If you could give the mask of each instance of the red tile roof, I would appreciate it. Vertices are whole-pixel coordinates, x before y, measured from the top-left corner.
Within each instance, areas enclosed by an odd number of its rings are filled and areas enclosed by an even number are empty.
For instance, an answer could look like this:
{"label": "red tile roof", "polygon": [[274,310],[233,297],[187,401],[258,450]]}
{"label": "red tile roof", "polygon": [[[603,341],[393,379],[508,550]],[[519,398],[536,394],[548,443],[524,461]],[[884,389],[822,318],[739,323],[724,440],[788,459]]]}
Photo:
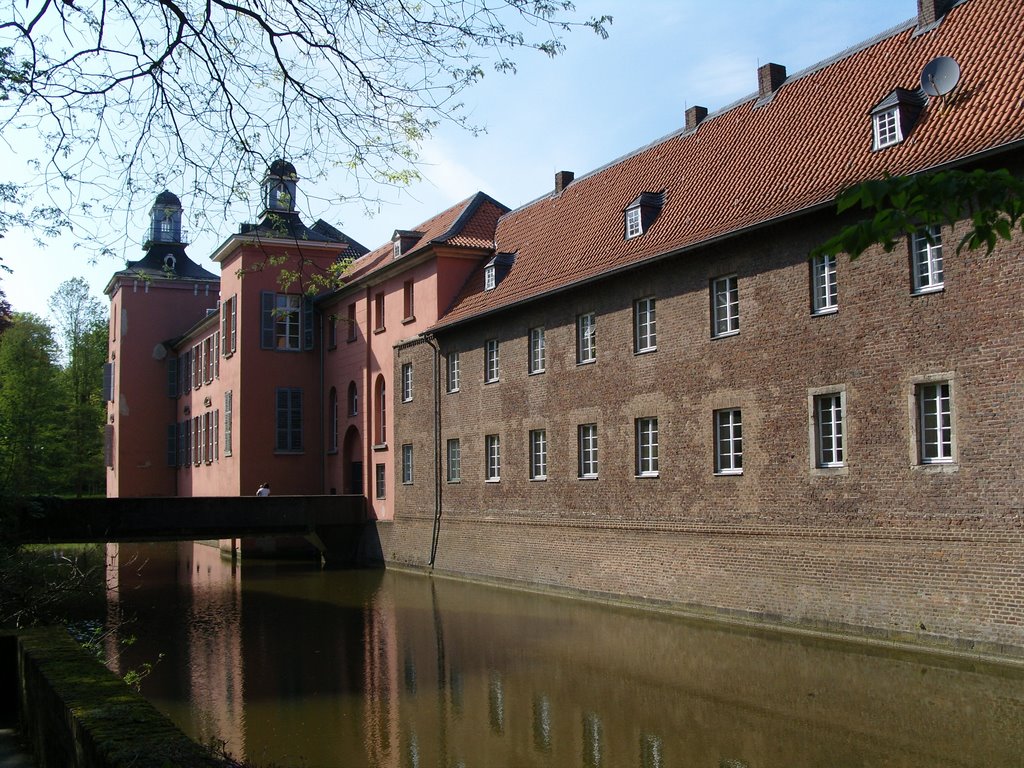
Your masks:
{"label": "red tile roof", "polygon": [[[498,224],[496,250],[517,254],[513,268],[494,290],[483,292],[482,271],[468,285],[438,326],[457,323],[570,285],[833,200],[841,190],[865,178],[916,172],[1024,139],[1024,16],[1020,0],[969,0],[952,9],[940,26],[916,35],[916,21],[788,79],[767,103],[757,107],[757,94],[705,119],[693,132],[678,132],[571,183],[561,194],[551,194],[504,216]],[[955,57],[962,70],[959,86],[945,99],[932,99],[903,143],[873,152],[870,110],[897,87],[918,90],[920,71],[931,59],[943,55]],[[623,240],[623,209],[641,193],[666,191],[662,213],[641,237]]]}
{"label": "red tile roof", "polygon": [[[436,244],[458,247],[492,249],[495,229],[500,216],[510,209],[480,191],[472,196],[454,205],[417,226],[410,231],[422,233],[415,243],[405,248],[401,258],[406,258]],[[345,275],[344,279],[348,285],[366,277],[394,262],[392,241],[390,241],[355,261]]]}

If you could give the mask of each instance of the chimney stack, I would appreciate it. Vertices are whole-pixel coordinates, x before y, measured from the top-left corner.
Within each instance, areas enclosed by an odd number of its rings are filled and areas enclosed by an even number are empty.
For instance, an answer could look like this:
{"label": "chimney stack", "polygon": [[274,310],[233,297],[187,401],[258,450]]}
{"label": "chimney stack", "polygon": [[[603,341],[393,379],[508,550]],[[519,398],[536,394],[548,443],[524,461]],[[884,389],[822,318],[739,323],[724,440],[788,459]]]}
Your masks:
{"label": "chimney stack", "polygon": [[685,130],[690,131],[696,128],[698,124],[702,122],[706,117],[708,113],[707,107],[699,106],[693,106],[685,110]]}
{"label": "chimney stack", "polygon": [[560,193],[574,180],[574,173],[571,171],[566,171],[561,171],[555,173],[555,194]]}
{"label": "chimney stack", "polygon": [[950,4],[947,0],[918,0],[918,27],[925,27],[935,23],[947,12]]}
{"label": "chimney stack", "polygon": [[[763,98],[772,94],[781,86],[786,79],[786,68],[782,65],[771,63],[760,66],[757,71],[759,96]],[[927,0],[921,0],[922,3]]]}

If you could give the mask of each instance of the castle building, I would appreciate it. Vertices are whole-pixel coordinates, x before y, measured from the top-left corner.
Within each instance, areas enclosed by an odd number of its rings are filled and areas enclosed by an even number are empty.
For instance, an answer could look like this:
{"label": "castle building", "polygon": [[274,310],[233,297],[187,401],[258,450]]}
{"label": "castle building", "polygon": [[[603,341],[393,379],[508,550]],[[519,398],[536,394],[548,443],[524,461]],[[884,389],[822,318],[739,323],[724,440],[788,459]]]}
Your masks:
{"label": "castle building", "polygon": [[[890,254],[877,246],[856,260],[809,254],[854,217],[834,211],[841,190],[866,179],[953,169],[1022,169],[1024,61],[1012,41],[1024,40],[1024,17],[1016,0],[921,0],[909,22],[799,73],[772,62],[757,69],[757,92],[718,111],[690,107],[680,130],[583,176],[559,171],[551,193],[512,211],[480,192],[368,253],[326,225],[274,236],[270,219],[301,227],[292,209],[294,169],[271,166],[265,221],[225,242],[213,256],[221,265],[219,313],[202,291],[219,289],[215,277],[196,274],[178,242],[173,273],[161,272],[159,249],[112,280],[113,319],[134,312],[159,290],[194,297],[197,314],[178,329],[157,324],[137,349],[112,340],[112,493],[246,494],[266,480],[282,492],[363,494],[387,561],[465,575],[673,605],[744,618],[995,648],[1024,648],[1024,484],[1018,450],[1024,439],[1024,318],[1017,300],[1024,278],[1021,236],[985,252],[958,249],[967,225],[912,228]],[[311,299],[275,287],[276,276],[258,268],[269,253],[298,257],[324,265],[355,255],[341,289]],[[162,395],[164,419],[131,421]],[[148,372],[129,385],[125,356]]]}

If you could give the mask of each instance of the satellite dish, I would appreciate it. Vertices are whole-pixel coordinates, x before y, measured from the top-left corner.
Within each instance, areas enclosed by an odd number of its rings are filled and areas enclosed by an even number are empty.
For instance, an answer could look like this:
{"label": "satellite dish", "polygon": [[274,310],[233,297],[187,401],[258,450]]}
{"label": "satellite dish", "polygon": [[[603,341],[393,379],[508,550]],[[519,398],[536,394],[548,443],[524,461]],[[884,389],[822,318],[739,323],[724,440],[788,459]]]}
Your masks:
{"label": "satellite dish", "polygon": [[929,62],[922,71],[920,80],[922,89],[928,96],[936,97],[946,95],[958,84],[961,72],[958,64],[953,58],[946,56],[940,56]]}

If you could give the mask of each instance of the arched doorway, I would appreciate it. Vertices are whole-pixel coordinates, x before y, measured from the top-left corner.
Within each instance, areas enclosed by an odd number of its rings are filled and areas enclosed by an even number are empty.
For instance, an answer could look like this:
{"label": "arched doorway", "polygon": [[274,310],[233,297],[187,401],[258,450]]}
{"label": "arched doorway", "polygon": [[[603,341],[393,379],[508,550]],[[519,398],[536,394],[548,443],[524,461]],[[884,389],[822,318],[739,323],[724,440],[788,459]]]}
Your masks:
{"label": "arched doorway", "polygon": [[364,495],[363,473],[363,449],[358,428],[352,424],[347,430],[344,438],[343,459],[343,494]]}

